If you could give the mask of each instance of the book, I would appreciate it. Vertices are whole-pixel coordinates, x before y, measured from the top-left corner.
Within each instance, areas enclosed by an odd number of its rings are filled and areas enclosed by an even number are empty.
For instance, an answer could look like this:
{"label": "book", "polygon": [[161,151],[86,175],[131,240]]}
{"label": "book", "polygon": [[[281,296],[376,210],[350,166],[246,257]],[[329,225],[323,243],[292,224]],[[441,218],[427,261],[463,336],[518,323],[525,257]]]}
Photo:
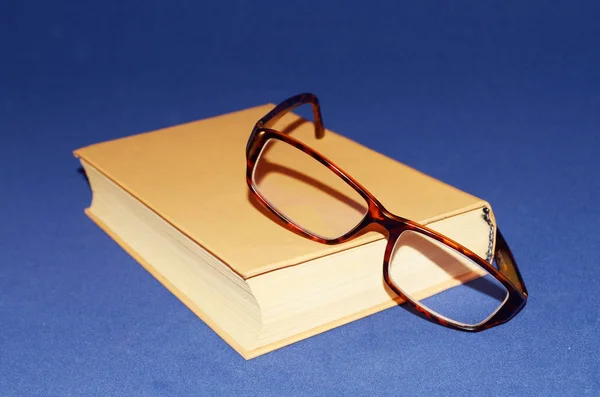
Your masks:
{"label": "book", "polygon": [[[91,187],[91,205],[84,211],[95,223],[246,360],[402,303],[398,296],[385,283],[382,271],[386,236],[374,231],[365,233],[350,241],[336,245],[321,244],[293,233],[283,227],[253,199],[245,180],[246,170],[245,147],[254,123],[276,105],[266,104],[183,124],[89,145],[73,151],[81,163]],[[319,151],[359,181],[393,213],[421,223],[450,237],[485,258],[494,241],[494,214],[488,202],[443,182],[328,129],[322,139],[315,139],[313,124],[294,113],[288,113],[273,128],[289,130],[291,135]],[[463,283],[466,277],[428,271],[425,262],[413,276],[420,297],[429,296]],[[483,208],[488,208],[493,230],[483,217]]]}

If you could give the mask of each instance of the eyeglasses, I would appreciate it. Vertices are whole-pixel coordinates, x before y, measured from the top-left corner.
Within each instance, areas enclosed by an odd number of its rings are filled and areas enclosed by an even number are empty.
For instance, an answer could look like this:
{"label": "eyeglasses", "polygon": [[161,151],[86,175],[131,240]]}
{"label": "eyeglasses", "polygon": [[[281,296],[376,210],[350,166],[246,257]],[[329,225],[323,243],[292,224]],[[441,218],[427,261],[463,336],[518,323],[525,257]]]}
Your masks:
{"label": "eyeglasses", "polygon": [[[426,318],[443,326],[459,330],[477,332],[505,323],[515,316],[525,305],[528,293],[511,251],[498,228],[493,257],[490,248],[487,261],[461,244],[421,224],[391,213],[357,181],[330,160],[304,143],[282,132],[269,128],[285,114],[304,104],[312,104],[316,138],[321,139],[325,133],[319,102],[315,94],[305,93],[289,98],[278,105],[257,122],[252,131],[246,147],[247,167],[247,183],[251,191],[261,204],[283,222],[288,229],[314,241],[326,244],[339,244],[355,238],[368,228],[377,225],[383,228],[387,239],[383,262],[383,274],[385,282],[401,299]],[[421,287],[414,285],[414,274],[418,266],[430,266],[427,270],[432,277],[441,271],[453,276],[463,288],[451,288],[443,293],[425,297]],[[490,226],[489,210],[484,208],[484,217]]]}

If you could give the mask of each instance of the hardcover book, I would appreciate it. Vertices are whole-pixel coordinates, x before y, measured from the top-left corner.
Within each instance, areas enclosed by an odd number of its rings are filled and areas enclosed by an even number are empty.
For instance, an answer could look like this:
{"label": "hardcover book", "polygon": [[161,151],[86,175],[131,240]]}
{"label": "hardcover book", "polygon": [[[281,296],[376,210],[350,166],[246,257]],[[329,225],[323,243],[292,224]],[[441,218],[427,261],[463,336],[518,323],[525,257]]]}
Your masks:
{"label": "hardcover book", "polygon": [[[75,151],[87,175],[92,192],[91,205],[84,211],[91,219],[243,357],[249,359],[402,303],[383,280],[382,263],[386,241],[383,235],[373,231],[340,245],[325,245],[297,235],[286,229],[254,200],[246,183],[245,145],[254,124],[275,105],[267,104],[206,119],[87,146]],[[330,130],[326,130],[323,138],[315,141],[313,124],[290,112],[278,121],[276,127],[311,145],[355,177],[393,212],[426,225],[448,236],[485,258],[492,248],[495,236],[493,212],[486,201],[458,189]],[[462,283],[467,279],[466,275],[436,271],[427,254],[413,258],[421,264],[409,280],[419,297],[430,296]],[[484,219],[484,208],[488,208],[492,226]]]}

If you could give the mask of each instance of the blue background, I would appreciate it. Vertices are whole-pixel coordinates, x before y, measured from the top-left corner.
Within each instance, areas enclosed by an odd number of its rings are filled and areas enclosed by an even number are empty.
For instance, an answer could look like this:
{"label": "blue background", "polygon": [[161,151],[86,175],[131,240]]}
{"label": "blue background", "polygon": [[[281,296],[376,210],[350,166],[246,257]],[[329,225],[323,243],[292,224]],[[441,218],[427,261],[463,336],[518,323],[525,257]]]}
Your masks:
{"label": "blue background", "polygon": [[[407,2],[322,3],[307,1],[252,2],[70,1],[10,1],[0,4],[0,395],[200,395],[210,393],[264,395],[346,394],[455,395],[600,395],[599,220],[600,172],[600,3],[596,2]],[[491,202],[502,230],[517,258],[531,295],[527,307],[512,322],[479,334],[458,333],[427,322],[398,307],[246,362],[82,214],[92,195],[71,152],[80,146],[283,99],[302,91],[314,91],[321,100],[327,127]]]}

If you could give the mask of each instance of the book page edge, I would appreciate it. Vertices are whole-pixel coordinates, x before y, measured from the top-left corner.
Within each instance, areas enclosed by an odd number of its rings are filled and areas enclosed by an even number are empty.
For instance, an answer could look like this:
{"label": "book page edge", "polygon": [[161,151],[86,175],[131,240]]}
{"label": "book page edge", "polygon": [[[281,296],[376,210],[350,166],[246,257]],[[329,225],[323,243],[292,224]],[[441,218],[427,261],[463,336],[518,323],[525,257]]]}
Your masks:
{"label": "book page edge", "polygon": [[192,301],[167,279],[160,274],[150,263],[143,258],[123,240],[117,235],[93,213],[89,207],[83,211],[95,224],[111,238],[159,282],[185,305],[189,309],[195,314],[219,336],[245,359],[249,359],[251,355],[249,351],[240,345],[226,332],[217,325],[209,316],[205,314],[203,310]]}

